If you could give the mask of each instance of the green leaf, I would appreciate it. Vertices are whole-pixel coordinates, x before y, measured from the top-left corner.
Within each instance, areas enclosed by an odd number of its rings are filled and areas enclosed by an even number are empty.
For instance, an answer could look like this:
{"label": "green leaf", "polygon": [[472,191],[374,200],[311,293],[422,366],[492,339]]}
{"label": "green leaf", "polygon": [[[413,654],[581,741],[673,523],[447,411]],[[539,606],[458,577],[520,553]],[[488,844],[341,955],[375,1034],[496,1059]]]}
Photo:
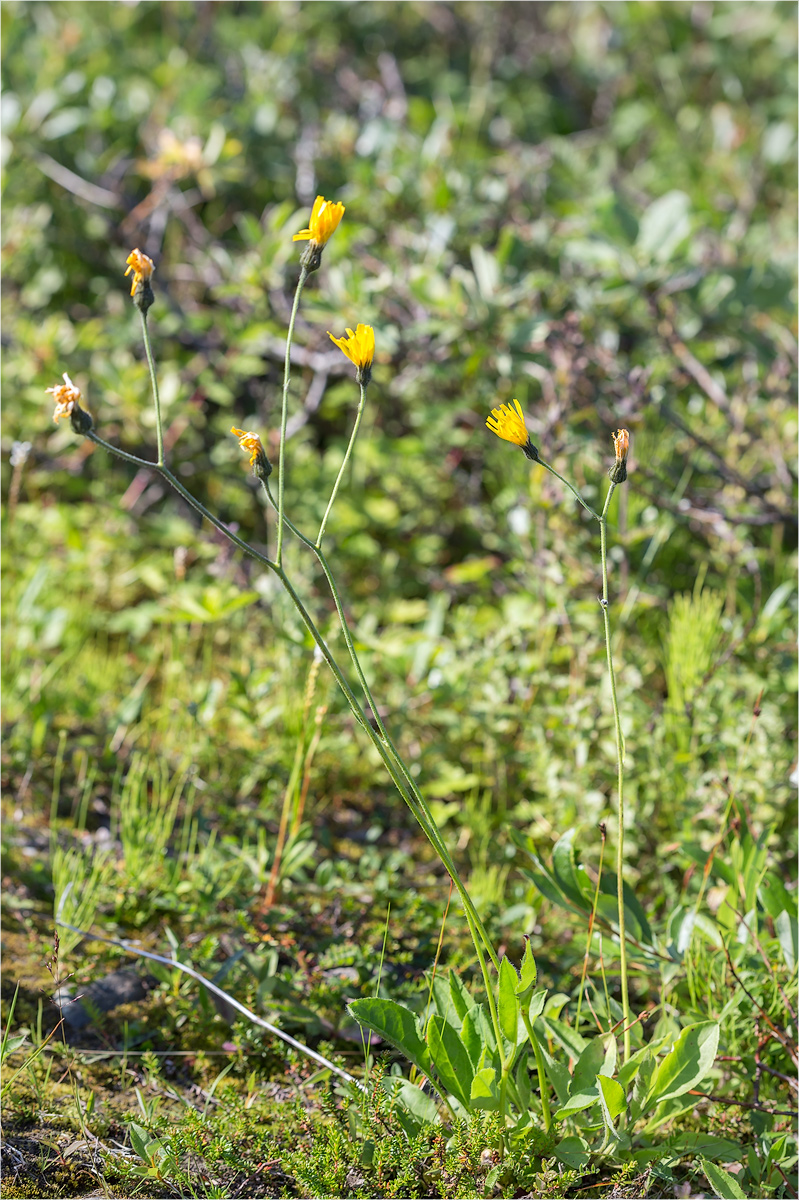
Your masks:
{"label": "green leaf", "polygon": [[743,1147],[739,1141],[717,1137],[700,1131],[690,1131],[681,1133],[670,1138],[667,1144],[668,1148],[682,1156],[696,1157],[700,1155],[711,1155],[715,1161],[741,1162],[744,1154]]}
{"label": "green leaf", "polygon": [[532,1097],[528,1061],[528,1055],[523,1052],[520,1056],[516,1069],[515,1076],[515,1082],[519,1097],[521,1109],[525,1112],[529,1110]]}
{"label": "green leaf", "polygon": [[784,909],[794,916],[797,916],[797,905],[795,897],[788,891],[781,879],[769,871],[761,881],[759,889],[759,897],[765,909],[772,918],[776,918]]}
{"label": "green leaf", "polygon": [[472,1067],[476,1070],[481,1062],[484,1052],[487,1048],[482,1033],[482,1024],[477,1009],[477,1005],[465,1016],[461,1030],[461,1039],[467,1051]]}
{"label": "green leaf", "polygon": [[352,1002],[347,1008],[358,1023],[370,1029],[387,1042],[403,1053],[409,1061],[428,1076],[431,1071],[430,1055],[422,1037],[416,1015],[409,1009],[391,1000],[380,998],[364,998]]}
{"label": "green leaf", "polygon": [[683,1094],[698,1084],[711,1069],[717,1052],[719,1037],[719,1025],[715,1022],[709,1021],[696,1023],[683,1029],[671,1050],[660,1063],[655,1074],[648,1100],[650,1104],[660,1103]]}
{"label": "green leaf", "polygon": [[735,1178],[722,1168],[702,1157],[700,1161],[703,1170],[712,1188],[720,1200],[745,1200],[746,1196]]}
{"label": "green leaf", "polygon": [[680,246],[687,240],[691,233],[690,200],[687,194],[678,190],[672,190],[651,203],[641,218],[636,246],[644,257],[663,263],[672,259]]}
{"label": "green leaf", "polygon": [[500,1029],[511,1047],[515,1047],[517,1041],[519,1017],[519,1001],[516,994],[519,981],[518,974],[508,958],[504,957],[500,962],[499,977],[498,1014]]}
{"label": "green leaf", "polygon": [[571,1089],[572,1093],[584,1092],[594,1085],[599,1074],[611,1076],[614,1072],[616,1063],[616,1045],[614,1035],[603,1035],[591,1039],[581,1054],[574,1068]]}
{"label": "green leaf", "polygon": [[435,1100],[420,1088],[406,1079],[396,1076],[384,1076],[381,1082],[383,1090],[396,1105],[395,1113],[403,1128],[411,1136],[417,1136],[424,1124],[440,1123],[440,1118]]}
{"label": "green leaf", "polygon": [[554,1154],[557,1159],[566,1166],[575,1170],[582,1170],[590,1160],[589,1146],[582,1138],[575,1136],[570,1136],[565,1138],[555,1147]]}
{"label": "green leaf", "polygon": [[455,971],[450,971],[449,978],[449,990],[453,1006],[461,1021],[464,1019],[474,1002],[466,988],[460,976]]}
{"label": "green leaf", "polygon": [[578,1059],[573,1072],[571,1088],[571,1094],[577,1094],[586,1091],[594,1085],[605,1055],[605,1048],[600,1038],[596,1037],[590,1040]]}
{"label": "green leaf", "polygon": [[[653,935],[644,910],[628,881],[623,881],[623,894],[627,933],[648,944],[653,944]],[[603,871],[601,885],[602,898],[606,897],[611,898],[613,906],[612,913],[608,912],[608,917],[614,925],[618,925],[617,877],[615,873]]]}
{"label": "green leaf", "polygon": [[455,1029],[441,1017],[436,1015],[431,1018],[428,1030],[428,1044],[430,1057],[443,1086],[468,1108],[470,1104],[470,1091],[474,1072],[467,1050]]}
{"label": "green leaf", "polygon": [[600,1093],[600,1101],[604,1117],[612,1124],[626,1109],[625,1093],[618,1081],[607,1076],[599,1074],[596,1083]]}
{"label": "green leaf", "polygon": [[589,1043],[580,1035],[570,1026],[552,1017],[543,1017],[542,1022],[554,1040],[574,1059],[578,1060]]}
{"label": "green leaf", "polygon": [[635,1122],[643,1112],[651,1089],[651,1085],[656,1067],[655,1059],[650,1049],[646,1046],[646,1053],[641,1061],[634,1081],[630,1112],[630,1122]]}
{"label": "green leaf", "polygon": [[568,1102],[571,1077],[566,1067],[550,1056],[545,1045],[541,1045],[541,1041],[539,1037],[539,1048],[544,1059],[546,1075],[552,1084],[559,1103],[562,1105]]}
{"label": "green leaf", "polygon": [[536,990],[531,997],[528,1016],[531,1023],[543,1012],[547,997],[547,993],[548,989],[542,988]]}
{"label": "green leaf", "polygon": [[784,909],[774,920],[774,926],[786,965],[791,973],[794,969],[798,955],[799,931],[797,916]]}
{"label": "green leaf", "polygon": [[465,1018],[460,1033],[461,1040],[466,1048],[472,1066],[476,1070],[488,1062],[499,1070],[499,1062],[494,1032],[487,1014],[483,1005],[474,1005]]}
{"label": "green leaf", "polygon": [[516,986],[516,993],[521,1004],[531,995],[537,979],[537,968],[528,937],[525,943],[525,948],[520,970],[520,976]]}
{"label": "green leaf", "polygon": [[596,1104],[599,1099],[599,1089],[595,1086],[585,1092],[578,1093],[569,1097],[564,1104],[562,1104],[555,1114],[556,1118],[561,1119],[572,1114],[589,1108]]}
{"label": "green leaf", "polygon": [[576,868],[573,845],[573,839],[576,833],[575,829],[570,829],[560,838],[553,849],[552,860],[552,872],[558,885],[563,893],[579,908],[587,908],[587,903],[579,884]]}
{"label": "green leaf", "polygon": [[493,1068],[484,1067],[475,1074],[471,1084],[470,1095],[471,1107],[487,1111],[498,1111],[500,1104],[500,1098],[499,1091],[496,1085],[496,1073]]}
{"label": "green leaf", "polygon": [[145,1163],[149,1164],[150,1158],[147,1148],[150,1141],[150,1136],[146,1130],[134,1123],[131,1123],[128,1128],[129,1135],[132,1147],[136,1153]]}

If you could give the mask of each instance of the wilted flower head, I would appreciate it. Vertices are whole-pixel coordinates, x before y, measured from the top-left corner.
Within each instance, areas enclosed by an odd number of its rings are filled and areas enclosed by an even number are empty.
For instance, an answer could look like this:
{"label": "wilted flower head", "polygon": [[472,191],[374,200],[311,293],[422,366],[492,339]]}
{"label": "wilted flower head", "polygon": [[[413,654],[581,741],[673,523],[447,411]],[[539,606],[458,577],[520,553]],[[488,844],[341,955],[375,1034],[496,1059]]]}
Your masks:
{"label": "wilted flower head", "polygon": [[613,483],[617,484],[625,481],[627,477],[627,469],[626,465],[629,449],[630,436],[628,431],[623,428],[612,434],[616,461],[609,471],[609,475]]}
{"label": "wilted flower head", "polygon": [[367,385],[371,376],[371,368],[375,351],[375,337],[373,327],[358,323],[356,330],[346,328],[346,337],[336,338],[328,330],[328,335],[335,344],[357,368],[356,374],[359,383]]}
{"label": "wilted flower head", "polygon": [[250,454],[250,465],[255,475],[263,479],[267,478],[272,472],[272,467],[267,457],[259,436],[255,432],[244,431],[232,426],[231,431],[238,439],[240,448]]}
{"label": "wilted flower head", "polygon": [[534,461],[538,461],[538,450],[531,442],[518,400],[514,398],[510,405],[502,404],[498,407],[493,409],[486,421],[487,427],[499,437],[521,447],[527,457]]}
{"label": "wilted flower head", "polygon": [[70,416],[75,405],[79,405],[81,398],[81,390],[74,385],[66,372],[63,374],[64,384],[58,385],[45,389],[47,393],[51,393],[55,403],[54,420],[55,424],[63,417]]}
{"label": "wilted flower head", "polygon": [[63,373],[64,383],[44,390],[52,394],[55,403],[54,420],[57,424],[61,417],[70,417],[73,429],[76,433],[85,434],[92,429],[92,419],[89,413],[80,407],[81,391],[72,382],[67,373]]}
{"label": "wilted flower head", "polygon": [[128,256],[126,260],[127,266],[125,277],[133,271],[133,278],[131,288],[131,296],[134,296],[137,287],[144,282],[149,282],[154,270],[154,261],[136,247]]}

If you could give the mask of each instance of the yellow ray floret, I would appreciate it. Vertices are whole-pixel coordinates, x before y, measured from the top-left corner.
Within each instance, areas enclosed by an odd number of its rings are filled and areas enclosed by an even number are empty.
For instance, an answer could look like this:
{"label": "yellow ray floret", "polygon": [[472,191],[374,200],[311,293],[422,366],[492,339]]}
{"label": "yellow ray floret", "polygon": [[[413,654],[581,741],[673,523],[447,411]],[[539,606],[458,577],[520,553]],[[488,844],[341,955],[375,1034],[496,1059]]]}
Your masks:
{"label": "yellow ray floret", "polygon": [[81,392],[72,382],[67,373],[63,373],[64,384],[46,389],[46,393],[52,393],[55,404],[54,420],[57,424],[59,419],[71,415],[74,406],[80,404]]}
{"label": "yellow ray floret", "polygon": [[517,399],[513,399],[511,403],[514,407],[505,404],[493,409],[486,421],[487,427],[499,437],[524,448],[530,440],[521,408]]}
{"label": "yellow ray floret", "polygon": [[350,360],[354,365],[362,371],[371,367],[373,361],[375,349],[375,338],[373,326],[358,324],[355,331],[349,328],[346,329],[346,337],[336,338],[328,330],[328,335],[333,342]]}
{"label": "yellow ray floret", "polygon": [[265,457],[264,449],[259,436],[256,433],[240,430],[232,426],[231,431],[238,439],[240,448],[250,453],[250,465],[254,466],[259,457]]}
{"label": "yellow ray floret", "polygon": [[125,277],[133,270],[133,277],[130,295],[134,296],[136,289],[140,283],[149,281],[154,270],[154,261],[136,247],[129,255],[126,260],[127,266]]}
{"label": "yellow ray floret", "polygon": [[308,228],[302,230],[293,236],[293,240],[309,240],[320,246],[324,246],[335,231],[342,218],[346,208],[342,203],[327,201],[321,196],[317,196],[314,202]]}

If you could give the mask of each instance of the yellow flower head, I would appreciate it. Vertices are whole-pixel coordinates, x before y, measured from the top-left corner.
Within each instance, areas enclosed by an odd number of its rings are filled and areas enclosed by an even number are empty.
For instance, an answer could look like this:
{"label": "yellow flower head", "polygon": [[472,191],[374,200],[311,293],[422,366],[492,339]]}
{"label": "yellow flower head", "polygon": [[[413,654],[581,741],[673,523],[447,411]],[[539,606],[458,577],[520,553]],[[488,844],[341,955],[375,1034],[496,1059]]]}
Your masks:
{"label": "yellow flower head", "polygon": [[355,331],[347,327],[345,338],[336,338],[328,330],[328,335],[336,346],[345,354],[356,367],[358,381],[364,384],[369,382],[375,349],[375,337],[373,327],[362,324],[358,324]]}
{"label": "yellow flower head", "polygon": [[323,247],[335,231],[339,224],[345,211],[345,207],[342,203],[328,201],[318,194],[314,202],[308,228],[302,230],[293,236],[293,241],[308,240],[314,243],[319,247]]}
{"label": "yellow flower head", "polygon": [[232,426],[231,431],[238,439],[240,448],[250,453],[250,465],[253,471],[259,478],[266,479],[271,473],[272,467],[267,457],[259,436],[255,433],[241,430]]}
{"label": "yellow flower head", "polygon": [[135,295],[137,287],[144,282],[149,282],[154,270],[154,262],[137,248],[129,254],[126,260],[127,266],[125,277],[133,270],[133,277],[131,289],[131,297]]}
{"label": "yellow flower head", "polygon": [[620,429],[613,435],[614,448],[617,462],[622,463],[626,462],[628,456],[630,436],[628,430]]}
{"label": "yellow flower head", "polygon": [[54,422],[58,424],[59,418],[70,416],[75,406],[80,404],[81,392],[72,382],[67,373],[63,373],[64,384],[46,389],[47,392],[52,394],[55,403]]}
{"label": "yellow flower head", "polygon": [[538,460],[538,451],[531,443],[521,408],[517,399],[513,399],[510,405],[503,404],[493,409],[486,421],[487,427],[499,437],[521,447],[528,458],[534,461]]}

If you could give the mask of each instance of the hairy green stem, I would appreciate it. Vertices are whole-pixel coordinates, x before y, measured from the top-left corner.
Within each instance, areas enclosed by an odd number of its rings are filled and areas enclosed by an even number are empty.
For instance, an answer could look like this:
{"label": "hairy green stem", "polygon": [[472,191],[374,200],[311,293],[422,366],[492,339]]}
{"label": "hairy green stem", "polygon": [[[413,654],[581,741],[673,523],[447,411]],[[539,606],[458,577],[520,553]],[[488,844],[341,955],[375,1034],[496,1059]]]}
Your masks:
{"label": "hairy green stem", "polygon": [[129,463],[155,471],[159,470],[158,465],[149,460],[141,458],[118,448],[103,439],[92,430],[91,430],[84,435],[90,440],[102,447],[107,451],[117,457]]}
{"label": "hairy green stem", "polygon": [[611,481],[600,519],[600,547],[602,571],[602,600],[607,660],[614,717],[617,764],[618,815],[617,868],[617,887],[620,965],[620,980],[624,1025],[623,1035],[624,1061],[629,1058],[631,1051],[631,1016],[628,985],[624,898],[623,891],[624,847],[624,750],[612,652],[609,612],[607,552],[607,513],[616,484]]}
{"label": "hairy green stem", "polygon": [[567,487],[586,511],[595,519],[601,523],[602,518],[594,510],[583,498],[577,489],[564,477],[549,464],[539,458],[536,461]]}
{"label": "hairy green stem", "polygon": [[351,436],[326,509],[321,523],[319,532],[315,545],[318,550],[321,546],[327,522],[333,506],[356,441],[364,410],[366,394],[366,386],[360,382],[360,400]]}
{"label": "hairy green stem", "polygon": [[308,269],[302,265],[295,293],[287,333],[284,369],[279,454],[278,497],[278,521],[276,551],[276,564],[282,567],[282,551],[284,528],[285,453],[288,401],[288,394],[290,382],[290,355],[292,338],[301,295],[308,276]]}
{"label": "hairy green stem", "polygon": [[153,395],[156,423],[158,458],[158,467],[164,467],[164,447],[163,430],[159,391],[155,365],[151,347],[146,311],[140,311],[143,339],[149,370]]}

